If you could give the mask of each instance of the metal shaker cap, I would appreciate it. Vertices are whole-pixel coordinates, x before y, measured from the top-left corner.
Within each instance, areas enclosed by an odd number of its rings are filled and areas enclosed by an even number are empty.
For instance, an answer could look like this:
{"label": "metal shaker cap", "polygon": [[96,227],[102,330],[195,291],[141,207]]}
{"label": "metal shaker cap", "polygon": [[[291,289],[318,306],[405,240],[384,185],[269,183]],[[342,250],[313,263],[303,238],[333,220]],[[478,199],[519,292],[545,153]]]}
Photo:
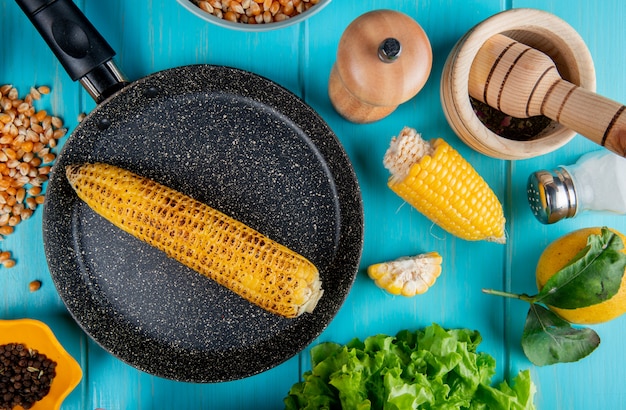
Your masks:
{"label": "metal shaker cap", "polygon": [[564,167],[560,167],[550,172],[551,171],[542,170],[535,172],[529,176],[527,186],[527,192],[528,200],[531,210],[537,219],[542,223],[547,224],[551,224],[565,218],[570,218],[576,215],[578,204],[575,188],[571,176]]}

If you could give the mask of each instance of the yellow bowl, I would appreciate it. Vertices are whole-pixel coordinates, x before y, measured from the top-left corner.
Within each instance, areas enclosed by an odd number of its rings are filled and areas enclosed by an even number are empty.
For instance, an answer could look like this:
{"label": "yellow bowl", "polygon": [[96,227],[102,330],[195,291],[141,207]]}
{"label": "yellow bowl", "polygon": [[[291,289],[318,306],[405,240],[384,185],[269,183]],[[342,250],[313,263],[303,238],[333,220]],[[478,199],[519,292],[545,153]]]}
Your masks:
{"label": "yellow bowl", "polygon": [[[36,402],[30,409],[35,410],[58,410],[66,397],[79,383],[82,377],[82,369],[73,357],[63,348],[47,325],[39,321],[30,319],[21,319],[17,320],[0,320],[0,345],[12,343],[23,343],[27,348],[35,349],[57,363],[56,370],[56,375],[51,384],[49,393],[41,400]],[[16,409],[23,409],[19,405]]]}

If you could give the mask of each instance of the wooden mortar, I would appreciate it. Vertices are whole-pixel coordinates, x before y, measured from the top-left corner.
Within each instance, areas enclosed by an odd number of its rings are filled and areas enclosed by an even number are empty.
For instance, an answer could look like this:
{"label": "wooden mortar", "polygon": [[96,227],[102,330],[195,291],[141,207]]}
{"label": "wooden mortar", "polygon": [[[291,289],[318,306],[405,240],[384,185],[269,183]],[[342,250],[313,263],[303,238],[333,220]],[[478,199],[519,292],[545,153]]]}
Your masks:
{"label": "wooden mortar", "polygon": [[542,115],[568,127],[581,135],[621,156],[626,156],[626,106],[622,104],[577,86],[561,78],[554,63],[546,54],[501,34],[496,34],[487,40],[476,56],[470,70],[469,85],[469,94],[473,98],[512,116],[519,118],[526,118]]}
{"label": "wooden mortar", "polygon": [[509,159],[523,159],[539,156],[555,150],[567,143],[575,136],[576,132],[554,121],[532,139],[521,141],[505,138],[491,131],[475,114],[469,96],[469,79],[470,69],[478,52],[485,42],[496,34],[502,34],[545,53],[554,61],[562,78],[589,91],[595,91],[596,87],[595,70],[590,52],[581,37],[569,24],[550,13],[533,9],[512,9],[495,15],[477,25],[465,34],[452,49],[444,66],[441,82],[441,99],[444,112],[450,125],[457,135],[469,146],[477,151],[494,158]]}

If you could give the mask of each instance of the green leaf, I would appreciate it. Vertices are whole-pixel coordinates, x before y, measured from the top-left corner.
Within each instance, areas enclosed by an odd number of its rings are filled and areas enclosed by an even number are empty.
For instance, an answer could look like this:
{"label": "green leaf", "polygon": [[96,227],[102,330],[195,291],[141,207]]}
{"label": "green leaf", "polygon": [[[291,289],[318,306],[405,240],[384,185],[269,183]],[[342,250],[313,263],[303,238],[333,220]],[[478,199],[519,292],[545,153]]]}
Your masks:
{"label": "green leaf", "polygon": [[550,278],[538,294],[533,298],[535,302],[565,309],[572,309],[585,307],[600,303],[613,297],[619,290],[626,266],[626,254],[622,252],[624,245],[620,237],[606,228],[602,228],[601,235],[590,235],[587,241],[588,245],[567,265]]}
{"label": "green leaf", "polygon": [[477,394],[481,399],[481,403],[485,403],[485,407],[472,407],[472,409],[476,408],[493,409],[528,410],[534,409],[533,398],[536,391],[535,387],[532,383],[529,370],[526,370],[519,373],[513,380],[510,387],[506,382],[502,382],[497,388],[481,385]]}
{"label": "green leaf", "polygon": [[542,306],[537,304],[532,304],[527,316],[522,338],[522,345],[524,352],[530,361],[538,366],[542,366],[560,363],[575,362],[585,357],[595,350],[600,345],[600,339],[596,332],[587,328],[575,328],[568,322],[560,318],[555,314]]}
{"label": "green leaf", "polygon": [[[311,349],[313,369],[304,373],[302,382],[295,383],[284,400],[286,409],[307,409],[348,409],[364,410],[368,409],[399,410],[422,408],[434,409],[488,409],[492,410],[531,409],[535,386],[524,375],[520,376],[523,381],[512,388],[505,383],[492,387],[491,378],[495,373],[495,360],[489,354],[476,352],[482,336],[477,332],[466,329],[446,330],[435,324],[417,331],[401,331],[395,336],[377,335],[366,338],[363,342],[355,339],[343,346],[332,343],[323,343]],[[510,406],[511,403],[525,403],[529,405]]]}
{"label": "green leaf", "polygon": [[365,388],[365,380],[363,380],[364,375],[362,372],[348,371],[339,371],[333,375],[329,382],[333,386],[338,390],[342,409],[343,408],[350,408],[354,409],[361,408],[371,408],[371,404],[367,396],[367,392]]}
{"label": "green leaf", "polygon": [[426,403],[432,403],[434,398],[428,382],[423,378],[421,383],[415,383],[411,380],[407,380],[403,378],[401,368],[386,370],[383,375],[385,391],[388,392],[385,402],[381,403],[381,408],[392,410],[399,410],[416,408]]}

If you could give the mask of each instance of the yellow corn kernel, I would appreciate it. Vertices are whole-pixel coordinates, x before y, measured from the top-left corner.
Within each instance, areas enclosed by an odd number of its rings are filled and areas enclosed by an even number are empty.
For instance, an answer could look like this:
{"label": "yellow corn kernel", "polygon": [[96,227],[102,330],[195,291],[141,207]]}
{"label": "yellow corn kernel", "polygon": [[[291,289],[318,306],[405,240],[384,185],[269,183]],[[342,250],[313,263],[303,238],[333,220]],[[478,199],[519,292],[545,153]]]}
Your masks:
{"label": "yellow corn kernel", "polygon": [[377,286],[395,295],[401,295],[409,297],[424,293],[433,285],[442,272],[442,257],[436,252],[430,252],[410,257],[402,257],[392,261],[376,264],[369,266],[367,271],[370,278],[374,280]]}
{"label": "yellow corn kernel", "polygon": [[398,136],[393,138],[384,158],[384,165],[392,173],[387,184],[393,191],[440,227],[454,235],[466,240],[486,240],[502,244],[506,242],[505,231],[505,219],[501,203],[486,182],[461,155],[442,139],[435,139],[431,142],[423,140],[413,128],[405,127]]}
{"label": "yellow corn kernel", "polygon": [[296,317],[305,312],[312,312],[323,292],[317,268],[304,257],[238,221],[192,198],[149,179],[120,168],[105,164],[70,165],[66,169],[67,179],[79,197],[95,211],[121,229],[159,249],[183,264],[225,286],[249,301],[273,313],[290,318]]}

